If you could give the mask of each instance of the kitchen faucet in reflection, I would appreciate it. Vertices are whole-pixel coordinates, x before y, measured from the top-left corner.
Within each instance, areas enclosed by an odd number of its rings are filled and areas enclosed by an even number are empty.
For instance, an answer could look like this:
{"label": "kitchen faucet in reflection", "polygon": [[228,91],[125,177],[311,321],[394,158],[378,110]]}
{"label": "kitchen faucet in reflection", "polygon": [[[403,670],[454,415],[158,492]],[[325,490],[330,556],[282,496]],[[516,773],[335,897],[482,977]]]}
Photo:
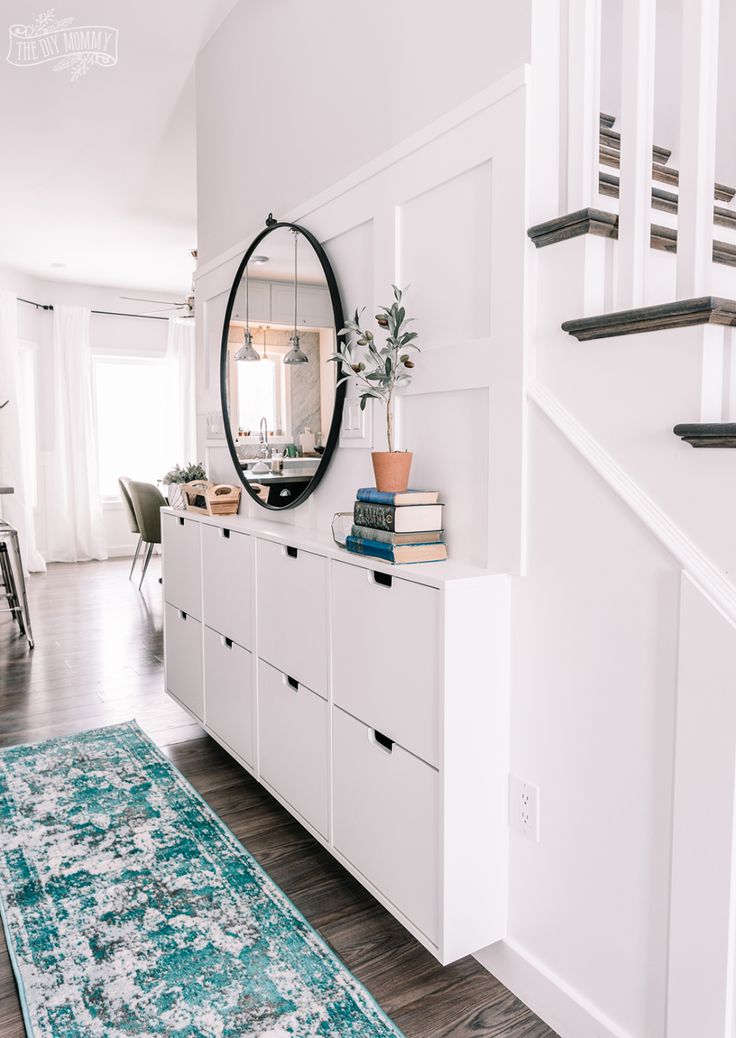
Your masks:
{"label": "kitchen faucet in reflection", "polygon": [[262,417],[260,421],[259,448],[259,457],[266,459],[271,458],[271,449],[268,444],[268,425],[266,417]]}

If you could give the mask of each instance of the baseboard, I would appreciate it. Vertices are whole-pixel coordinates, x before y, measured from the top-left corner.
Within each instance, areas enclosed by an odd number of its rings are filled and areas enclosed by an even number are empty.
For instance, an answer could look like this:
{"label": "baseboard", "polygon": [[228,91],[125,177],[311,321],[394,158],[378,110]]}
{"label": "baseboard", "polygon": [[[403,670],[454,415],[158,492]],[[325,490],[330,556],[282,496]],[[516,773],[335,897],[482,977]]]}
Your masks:
{"label": "baseboard", "polygon": [[632,1034],[618,1026],[581,994],[565,982],[532,954],[512,939],[505,939],[475,954],[476,959],[562,1038],[635,1038]]}
{"label": "baseboard", "polygon": [[[108,546],[108,558],[128,558],[132,559],[135,551],[135,545],[116,545]],[[160,554],[160,549],[156,546],[153,553],[154,557]],[[139,562],[145,551],[141,550]]]}

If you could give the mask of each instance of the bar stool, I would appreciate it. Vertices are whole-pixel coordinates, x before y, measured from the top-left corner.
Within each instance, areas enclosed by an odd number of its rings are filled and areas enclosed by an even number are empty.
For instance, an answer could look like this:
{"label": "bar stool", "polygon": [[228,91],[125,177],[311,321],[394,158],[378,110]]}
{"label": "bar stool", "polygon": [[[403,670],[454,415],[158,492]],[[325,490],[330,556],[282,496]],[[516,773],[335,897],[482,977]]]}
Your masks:
{"label": "bar stool", "polygon": [[5,598],[8,604],[8,610],[18,624],[21,635],[27,638],[30,650],[34,648],[34,644],[22,562],[17,531],[4,520],[0,520],[0,581],[3,589],[0,593],[0,598]]}

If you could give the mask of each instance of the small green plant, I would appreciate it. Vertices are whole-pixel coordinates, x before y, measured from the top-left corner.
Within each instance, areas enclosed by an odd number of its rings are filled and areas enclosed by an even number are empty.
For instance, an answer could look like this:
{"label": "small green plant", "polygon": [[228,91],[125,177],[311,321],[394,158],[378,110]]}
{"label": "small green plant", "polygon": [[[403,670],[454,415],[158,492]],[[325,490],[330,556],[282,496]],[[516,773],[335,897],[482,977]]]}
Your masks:
{"label": "small green plant", "polygon": [[359,387],[360,406],[363,411],[369,399],[380,399],[385,403],[386,411],[388,449],[393,453],[393,399],[395,391],[410,384],[414,365],[408,350],[419,350],[416,340],[419,333],[404,330],[415,319],[407,317],[402,302],[404,291],[393,285],[394,301],[390,307],[381,306],[375,317],[377,325],[388,332],[383,347],[378,346],[372,331],[361,327],[361,317],[365,309],[356,310],[352,320],[348,320],[337,335],[345,340],[337,345],[337,351],[328,359],[341,365],[343,376],[338,383],[354,379]]}
{"label": "small green plant", "polygon": [[190,463],[181,466],[177,464],[165,474],[162,481],[164,485],[187,483],[196,480],[206,480],[207,478],[204,466],[200,463]]}

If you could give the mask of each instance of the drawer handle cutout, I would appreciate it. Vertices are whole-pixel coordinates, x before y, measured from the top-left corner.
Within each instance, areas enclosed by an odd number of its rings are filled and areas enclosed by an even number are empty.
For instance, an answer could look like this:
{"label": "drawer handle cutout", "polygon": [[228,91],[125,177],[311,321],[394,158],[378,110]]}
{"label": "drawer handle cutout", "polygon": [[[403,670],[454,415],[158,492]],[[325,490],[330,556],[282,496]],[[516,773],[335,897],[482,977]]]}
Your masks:
{"label": "drawer handle cutout", "polygon": [[179,610],[179,618],[184,621],[188,620],[187,619],[187,613],[181,610]]}
{"label": "drawer handle cutout", "polygon": [[391,754],[394,746],[394,741],[387,736],[375,729],[371,733],[372,741],[380,747],[387,753]]}
{"label": "drawer handle cutout", "polygon": [[372,571],[373,581],[376,584],[388,588],[392,587],[393,578],[392,575],[376,571]]}
{"label": "drawer handle cutout", "polygon": [[291,546],[286,546],[286,555],[291,558],[297,558],[298,554],[298,549]]}
{"label": "drawer handle cutout", "polygon": [[179,525],[182,526],[183,526],[185,521],[182,517],[178,517],[177,520]]}
{"label": "drawer handle cutout", "polygon": [[288,684],[293,690],[297,691],[299,688],[299,682],[295,679],[289,675],[285,675],[285,679]]}
{"label": "drawer handle cutout", "polygon": [[220,533],[222,538],[229,539],[230,537],[231,530],[225,528],[221,528]]}
{"label": "drawer handle cutout", "polygon": [[228,649],[232,649],[233,645],[233,640],[227,637],[222,636],[221,641],[223,646]]}

